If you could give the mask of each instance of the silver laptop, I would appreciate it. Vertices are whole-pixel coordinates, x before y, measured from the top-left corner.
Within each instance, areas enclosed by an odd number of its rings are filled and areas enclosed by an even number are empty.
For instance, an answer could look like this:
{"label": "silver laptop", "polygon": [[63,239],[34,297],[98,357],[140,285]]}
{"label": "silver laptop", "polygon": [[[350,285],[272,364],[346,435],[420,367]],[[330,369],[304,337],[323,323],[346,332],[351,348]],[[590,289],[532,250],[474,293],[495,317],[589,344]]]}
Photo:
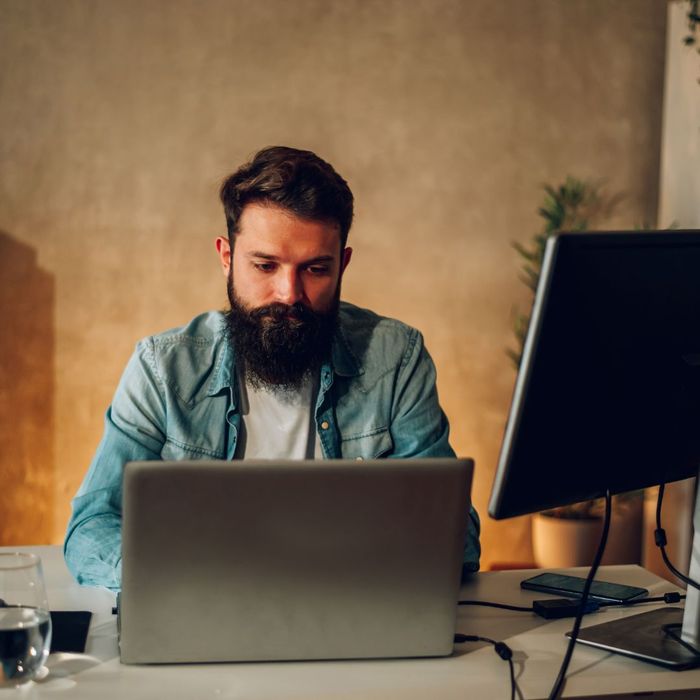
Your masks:
{"label": "silver laptop", "polygon": [[330,461],[136,462],[125,465],[123,499],[122,583],[119,614],[121,659],[123,663],[213,662],[439,656],[452,653],[473,464],[471,460],[427,459],[420,460]]}

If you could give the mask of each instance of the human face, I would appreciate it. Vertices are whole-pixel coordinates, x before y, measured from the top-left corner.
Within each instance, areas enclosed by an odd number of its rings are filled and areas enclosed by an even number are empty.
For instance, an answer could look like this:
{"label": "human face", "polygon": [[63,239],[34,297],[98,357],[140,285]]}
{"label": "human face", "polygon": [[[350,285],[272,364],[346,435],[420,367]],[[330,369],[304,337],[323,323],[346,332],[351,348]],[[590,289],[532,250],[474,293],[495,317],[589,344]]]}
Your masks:
{"label": "human face", "polygon": [[251,310],[272,304],[302,304],[315,312],[324,312],[332,307],[343,273],[351,258],[352,248],[341,249],[339,228],[331,223],[301,219],[278,206],[261,203],[253,203],[245,206],[240,218],[233,251],[226,237],[218,237],[216,244],[224,275],[232,278],[236,296],[245,307]]}

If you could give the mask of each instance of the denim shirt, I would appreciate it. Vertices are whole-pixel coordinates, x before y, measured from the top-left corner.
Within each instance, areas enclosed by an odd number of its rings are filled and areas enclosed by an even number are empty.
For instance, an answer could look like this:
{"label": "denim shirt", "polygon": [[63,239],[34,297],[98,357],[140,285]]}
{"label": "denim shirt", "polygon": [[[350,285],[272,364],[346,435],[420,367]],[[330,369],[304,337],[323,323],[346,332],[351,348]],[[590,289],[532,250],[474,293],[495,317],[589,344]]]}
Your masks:
{"label": "denim shirt", "polygon": [[[65,561],[78,582],[118,590],[121,582],[121,525],[122,473],[125,462],[152,460],[234,459],[241,420],[236,362],[220,312],[208,312],[193,319],[188,325],[140,341],[125,370],[105,418],[105,431],[87,474],[74,500],[64,546]],[[342,302],[330,360],[320,368],[319,390],[315,410],[315,420],[324,459],[349,459],[443,457],[455,456],[448,442],[449,424],[438,403],[434,366],[417,329]],[[478,570],[480,552],[478,515],[471,508],[464,559],[464,571]]]}

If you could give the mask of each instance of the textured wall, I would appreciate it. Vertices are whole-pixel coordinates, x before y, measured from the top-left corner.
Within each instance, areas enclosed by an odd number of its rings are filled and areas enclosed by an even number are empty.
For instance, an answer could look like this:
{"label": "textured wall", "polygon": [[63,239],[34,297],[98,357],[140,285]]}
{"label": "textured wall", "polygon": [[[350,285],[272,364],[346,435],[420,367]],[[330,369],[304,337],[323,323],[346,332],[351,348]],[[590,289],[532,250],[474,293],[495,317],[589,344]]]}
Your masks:
{"label": "textured wall", "polygon": [[662,139],[661,182],[659,201],[659,227],[668,227],[673,221],[681,228],[700,228],[700,26],[695,31],[696,43],[692,46],[683,45],[682,38],[690,34],[687,16],[689,8],[686,3],[669,3],[667,15],[667,37]]}
{"label": "textured wall", "polygon": [[[457,451],[477,458],[475,501],[484,514],[514,377],[503,349],[511,342],[511,307],[526,300],[510,241],[525,240],[541,226],[536,215],[542,181],[560,181],[566,174],[607,179],[612,190],[628,194],[613,224],[626,225],[655,220],[666,4],[659,0],[526,0],[517,4],[479,0],[207,0],[0,0],[0,226],[13,240],[36,251],[39,267],[54,279],[53,324],[55,343],[53,386],[54,444],[53,538],[60,540],[74,493],[99,439],[103,413],[137,337],[182,323],[202,309],[223,306],[226,292],[214,257],[213,238],[224,229],[215,191],[222,177],[260,146],[281,143],[317,150],[346,176],[357,197],[357,220],[350,239],[356,251],[344,285],[345,298],[421,327],[438,365],[439,386]],[[527,520],[484,524],[485,561],[530,558]],[[21,399],[15,411],[29,422],[36,420],[34,399]],[[19,366],[9,372],[14,382],[33,382],[32,373]],[[14,328],[22,313],[19,307],[7,309],[4,328]],[[12,530],[15,541],[30,537]]]}

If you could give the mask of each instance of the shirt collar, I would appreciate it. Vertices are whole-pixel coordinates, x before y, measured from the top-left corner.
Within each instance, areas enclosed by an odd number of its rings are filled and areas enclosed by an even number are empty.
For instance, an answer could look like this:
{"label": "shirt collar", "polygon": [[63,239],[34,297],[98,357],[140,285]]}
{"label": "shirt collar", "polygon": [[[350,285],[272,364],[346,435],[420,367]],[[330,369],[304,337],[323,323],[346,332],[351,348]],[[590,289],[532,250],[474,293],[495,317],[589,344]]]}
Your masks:
{"label": "shirt collar", "polygon": [[222,350],[219,354],[213,370],[207,391],[207,396],[213,396],[225,389],[227,390],[235,385],[235,355],[224,333],[223,337],[221,341]]}
{"label": "shirt collar", "polygon": [[331,358],[333,370],[340,376],[357,376],[364,373],[359,361],[353,352],[341,325],[339,323],[335,336],[332,348]]}

